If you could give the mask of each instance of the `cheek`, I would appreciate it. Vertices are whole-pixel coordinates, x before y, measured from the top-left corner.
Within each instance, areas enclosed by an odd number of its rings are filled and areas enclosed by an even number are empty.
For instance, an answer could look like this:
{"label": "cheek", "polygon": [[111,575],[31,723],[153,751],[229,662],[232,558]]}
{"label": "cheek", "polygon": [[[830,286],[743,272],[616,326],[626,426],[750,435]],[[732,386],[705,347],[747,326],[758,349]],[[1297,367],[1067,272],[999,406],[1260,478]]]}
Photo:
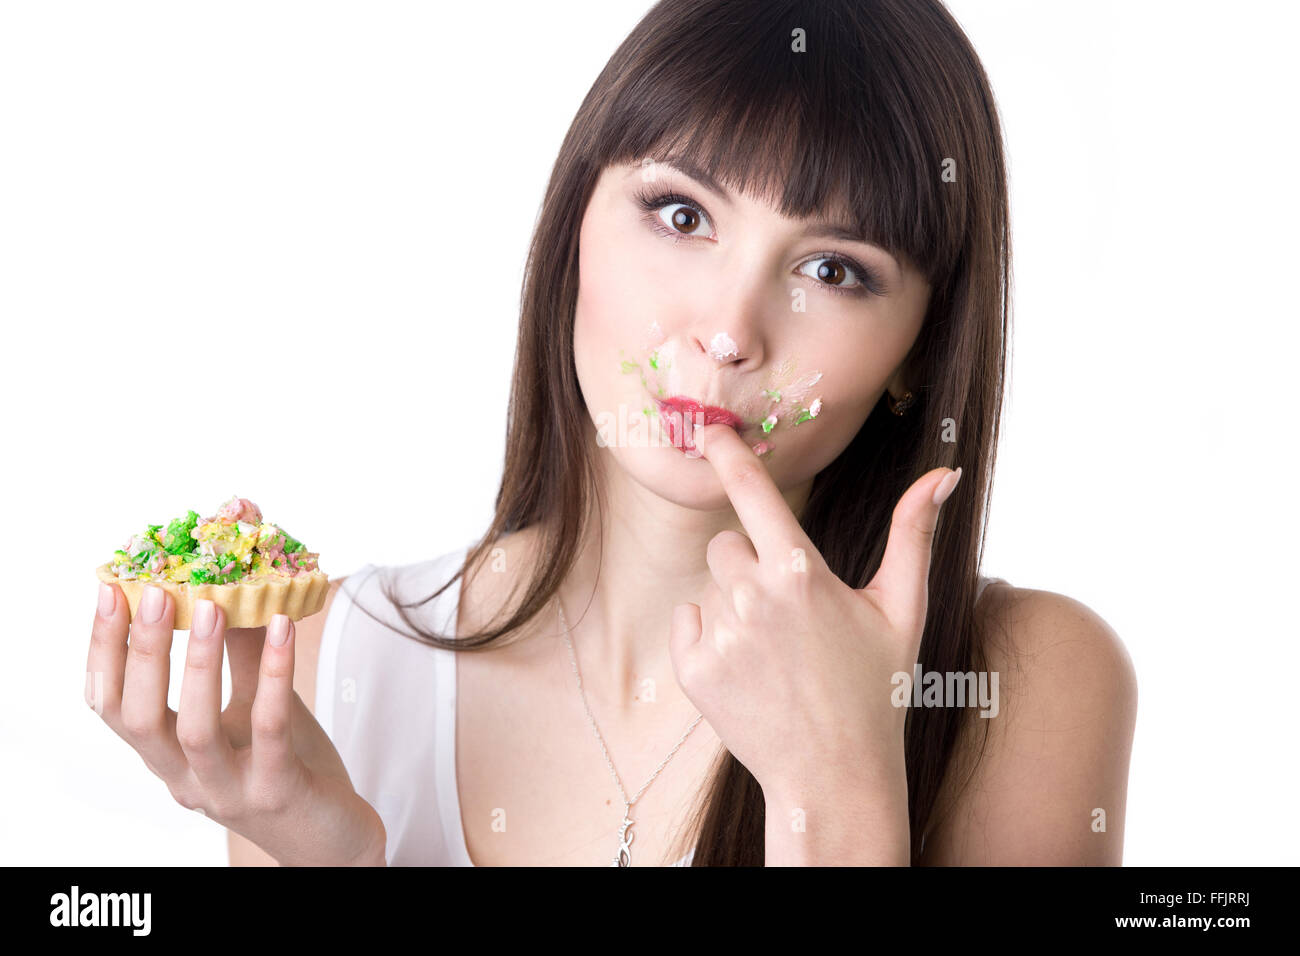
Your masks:
{"label": "cheek", "polygon": [[580,255],[579,287],[574,315],[574,340],[575,362],[585,389],[590,382],[593,371],[599,363],[598,355],[608,350],[611,338],[617,336],[618,314],[615,307],[614,283],[599,251],[599,243],[584,243]]}
{"label": "cheek", "polygon": [[580,386],[592,415],[623,403],[635,404],[642,400],[639,378],[644,378],[645,358],[649,351],[647,333],[655,318],[655,303],[641,287],[643,283],[626,237],[611,233],[592,236],[581,245],[579,259],[579,285],[574,318],[574,358]]}
{"label": "cheek", "polygon": [[819,392],[824,401],[828,413],[833,410],[833,416],[827,418],[826,423],[834,422],[836,432],[846,427],[851,434],[856,432],[877,400],[896,364],[892,359],[892,352],[888,355],[875,340],[867,342],[845,342],[841,348],[820,356],[825,374],[821,383],[809,395],[809,401]]}
{"label": "cheek", "polygon": [[629,238],[616,230],[592,230],[591,235],[584,235],[579,254],[579,284],[575,321],[575,341],[581,336],[581,342],[599,346],[628,339],[630,332],[642,323],[639,315],[652,312],[652,302],[644,285],[642,272]]}
{"label": "cheek", "polygon": [[[751,405],[752,410],[763,404],[776,416],[770,431],[754,435],[754,442],[765,442],[771,453],[770,462],[774,467],[781,458],[783,467],[814,475],[851,441],[876,402],[895,364],[881,348],[877,339],[864,336],[847,338],[841,335],[832,341],[811,341],[805,336],[801,342],[784,344],[794,356],[775,365],[773,396]],[[753,415],[755,421],[763,417],[761,413]]]}

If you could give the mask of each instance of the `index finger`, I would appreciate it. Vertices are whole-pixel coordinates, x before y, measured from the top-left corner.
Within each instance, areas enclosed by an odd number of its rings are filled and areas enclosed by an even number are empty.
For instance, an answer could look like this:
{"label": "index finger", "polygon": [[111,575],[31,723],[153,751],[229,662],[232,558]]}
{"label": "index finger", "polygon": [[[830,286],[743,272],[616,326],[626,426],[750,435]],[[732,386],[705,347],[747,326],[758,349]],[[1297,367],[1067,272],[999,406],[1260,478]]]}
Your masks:
{"label": "index finger", "polygon": [[753,542],[760,561],[786,562],[794,548],[812,548],[811,544],[790,507],[764,465],[735,430],[729,426],[717,423],[697,427],[694,432],[694,440],[703,457],[713,466],[746,532]]}

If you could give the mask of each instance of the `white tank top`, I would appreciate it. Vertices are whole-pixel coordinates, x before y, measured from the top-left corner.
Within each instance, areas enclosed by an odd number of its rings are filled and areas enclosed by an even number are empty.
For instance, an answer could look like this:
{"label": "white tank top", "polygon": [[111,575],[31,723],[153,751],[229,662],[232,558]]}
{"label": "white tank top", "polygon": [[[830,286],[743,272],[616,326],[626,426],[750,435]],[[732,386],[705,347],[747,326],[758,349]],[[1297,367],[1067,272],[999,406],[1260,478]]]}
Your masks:
{"label": "white tank top", "polygon": [[[378,811],[387,832],[386,858],[389,866],[473,866],[464,835],[456,776],[456,652],[433,647],[402,635],[410,630],[381,592],[381,578],[388,576],[402,602],[420,601],[454,576],[470,550],[470,544],[431,560],[385,570],[370,563],[348,576],[333,598],[321,636],[314,706],[315,716],[334,744],[358,793]],[[435,599],[408,611],[418,622],[443,634],[455,634],[461,581],[457,580]],[[356,608],[357,601],[399,630],[395,633]],[[689,866],[693,850],[672,866]],[[995,579],[981,577],[978,594]]]}

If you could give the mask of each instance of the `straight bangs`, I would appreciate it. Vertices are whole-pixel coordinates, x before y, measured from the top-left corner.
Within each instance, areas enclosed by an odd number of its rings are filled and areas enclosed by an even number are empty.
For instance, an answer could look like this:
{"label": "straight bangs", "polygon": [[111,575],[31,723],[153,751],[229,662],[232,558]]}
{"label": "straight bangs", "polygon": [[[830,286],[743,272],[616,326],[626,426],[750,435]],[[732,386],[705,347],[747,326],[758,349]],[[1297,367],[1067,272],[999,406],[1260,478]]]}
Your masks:
{"label": "straight bangs", "polygon": [[[943,286],[963,244],[969,198],[961,187],[944,179],[945,160],[961,169],[960,137],[950,130],[944,147],[941,132],[924,121],[948,113],[929,100],[942,92],[925,88],[939,72],[918,61],[925,52],[872,43],[871,24],[846,25],[836,19],[836,5],[781,2],[687,5],[668,31],[638,39],[634,33],[624,47],[634,52],[641,70],[615,74],[609,105],[595,111],[594,136],[588,156],[598,170],[612,164],[667,162],[701,170],[731,190],[772,206],[787,218],[812,218],[849,226],[860,237],[906,259],[937,289]],[[843,6],[838,12],[873,19],[896,13]],[[798,51],[800,28],[809,39],[807,52]]]}

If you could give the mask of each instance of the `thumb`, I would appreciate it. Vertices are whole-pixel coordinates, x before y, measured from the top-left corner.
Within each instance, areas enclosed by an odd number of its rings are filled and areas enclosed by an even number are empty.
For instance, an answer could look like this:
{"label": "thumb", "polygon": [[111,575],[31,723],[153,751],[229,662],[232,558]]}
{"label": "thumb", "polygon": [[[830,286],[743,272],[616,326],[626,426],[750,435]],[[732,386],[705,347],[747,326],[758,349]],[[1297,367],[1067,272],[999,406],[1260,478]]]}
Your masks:
{"label": "thumb", "polygon": [[868,587],[875,590],[890,620],[910,630],[922,628],[927,614],[928,583],[934,536],[942,506],[956,488],[961,476],[961,469],[936,469],[923,476],[906,492],[895,507],[885,552],[880,568]]}
{"label": "thumb", "polygon": [[673,609],[671,620],[669,642],[670,657],[680,679],[690,655],[698,645],[702,632],[700,607],[693,603],[678,604]]}

